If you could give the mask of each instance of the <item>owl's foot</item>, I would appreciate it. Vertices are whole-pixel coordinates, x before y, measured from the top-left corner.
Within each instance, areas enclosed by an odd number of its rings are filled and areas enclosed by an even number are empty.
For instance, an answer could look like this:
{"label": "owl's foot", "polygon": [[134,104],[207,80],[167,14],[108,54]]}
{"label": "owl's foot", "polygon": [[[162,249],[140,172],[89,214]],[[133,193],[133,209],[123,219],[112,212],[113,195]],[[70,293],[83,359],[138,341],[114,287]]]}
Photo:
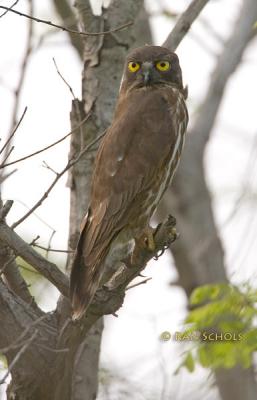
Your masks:
{"label": "owl's foot", "polygon": [[147,226],[149,227],[146,227],[139,237],[135,239],[136,243],[141,247],[151,252],[154,252],[156,249],[155,240],[154,242],[154,237],[156,229],[151,227],[152,226]]}
{"label": "owl's foot", "polygon": [[165,238],[166,236],[166,239],[162,246],[158,246],[158,243],[156,248],[160,247],[159,248],[154,257],[155,260],[157,260],[162,256],[166,249],[170,248],[169,247],[179,236],[176,229],[176,218],[169,214],[168,219],[165,223],[160,223],[155,230],[154,236],[158,235],[162,229],[166,233]]}
{"label": "owl's foot", "polygon": [[167,220],[163,223],[159,224],[156,228],[148,227],[141,233],[141,235],[135,238],[135,244],[134,249],[131,255],[127,259],[123,261],[126,266],[144,265],[146,259],[150,260],[152,258],[158,259],[173,242],[177,239],[178,235],[176,228],[176,219],[170,215]]}

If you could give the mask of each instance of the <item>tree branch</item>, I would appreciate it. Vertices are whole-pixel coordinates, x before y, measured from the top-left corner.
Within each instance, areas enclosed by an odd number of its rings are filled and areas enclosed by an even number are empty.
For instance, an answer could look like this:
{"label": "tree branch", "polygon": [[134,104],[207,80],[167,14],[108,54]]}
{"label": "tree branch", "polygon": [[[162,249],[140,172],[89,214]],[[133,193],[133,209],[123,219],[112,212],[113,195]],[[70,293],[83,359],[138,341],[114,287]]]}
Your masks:
{"label": "tree branch", "polygon": [[31,20],[48,25],[69,33],[84,36],[98,36],[110,34],[120,31],[134,24],[130,21],[110,30],[99,32],[83,32],[66,28],[66,27],[53,23],[50,21],[43,20],[21,12],[4,6],[0,6],[0,9],[3,9],[11,12],[17,15],[22,16]]}
{"label": "tree branch", "polygon": [[[2,274],[4,275],[4,279],[10,289],[22,299],[27,303],[32,305],[37,310],[37,306],[34,300],[29,291],[25,281],[21,274],[15,261],[16,257],[13,253],[13,250],[0,240],[0,266],[1,264],[0,273],[0,279]],[[4,223],[5,222],[5,218],[10,210],[13,203],[11,200],[5,202],[4,206],[0,210],[0,221]],[[2,206],[2,201],[0,197],[0,203]]]}
{"label": "tree branch", "polygon": [[108,287],[103,286],[99,288],[87,312],[79,321],[73,322],[70,318],[70,306],[66,307],[63,301],[60,302],[56,311],[58,320],[58,314],[64,316],[63,310],[66,308],[67,318],[62,330],[57,344],[58,348],[69,347],[69,353],[64,355],[57,360],[57,364],[54,369],[59,370],[60,365],[62,366],[63,374],[59,379],[59,384],[57,390],[56,399],[60,399],[64,388],[66,394],[69,390],[69,381],[72,371],[76,354],[80,345],[85,339],[90,329],[94,326],[101,316],[108,314],[114,314],[122,305],[124,298],[126,289],[129,283],[143,270],[150,259],[156,256],[156,252],[164,250],[172,242],[176,239],[175,225],[176,221],[173,217],[169,217],[167,221],[157,227],[154,233],[154,239],[156,246],[155,252],[150,251],[144,244],[144,241],[136,244],[132,257],[128,257],[124,262],[126,267],[121,268],[119,272],[115,274],[115,278],[112,282],[112,287]]}
{"label": "tree branch", "polygon": [[[104,132],[91,142],[83,149],[81,151],[77,157],[73,159],[70,159],[64,168],[60,173],[56,173],[56,177],[43,195],[31,209],[22,217],[12,225],[13,230],[15,228],[33,213],[43,202],[47,197],[61,177],[72,167],[77,163],[84,154],[88,152],[91,148],[96,143],[104,136],[105,132]],[[90,114],[86,117],[89,118]]]}
{"label": "tree branch", "polygon": [[209,0],[193,0],[185,11],[186,12],[182,13],[177,22],[165,41],[162,46],[168,48],[172,51],[175,51],[178,46],[182,40],[189,30],[191,26]]}
{"label": "tree branch", "polygon": [[[163,254],[164,250],[168,248],[170,244],[176,240],[177,236],[175,227],[176,225],[176,219],[170,215],[164,223],[158,225],[153,234],[154,236],[155,250],[151,251],[145,244],[144,240],[137,242],[132,255],[121,261],[123,265],[108,282],[108,286],[103,285],[97,292],[92,303],[89,308],[88,311],[81,320],[72,324],[76,327],[81,326],[80,333],[82,328],[83,330],[82,338],[100,316],[115,313],[122,305],[126,289],[129,283],[136,277],[137,277],[151,259],[157,256],[158,258]],[[103,279],[105,282],[108,278],[109,272],[107,271]],[[67,338],[67,331],[65,335],[65,341]],[[157,255],[161,251],[161,255]]]}
{"label": "tree branch", "polygon": [[[19,1],[20,0],[16,0],[10,7],[11,10]],[[8,13],[9,9],[5,11],[0,15],[0,18],[4,16]]]}
{"label": "tree branch", "polygon": [[[88,117],[87,115],[76,127],[75,127],[67,134],[60,139],[51,144],[47,146],[28,155],[21,158],[5,164],[2,163],[0,166],[0,169],[2,169],[6,167],[20,162],[28,159],[45,151],[55,146],[63,141],[76,131],[78,129],[87,121]],[[21,122],[20,120],[19,124]]]}
{"label": "tree branch", "polygon": [[[35,310],[17,296],[9,291],[0,279],[0,318],[1,322],[0,337],[0,346],[7,358],[9,366],[12,365],[12,381],[8,388],[8,398],[15,398],[15,394],[18,390],[20,399],[36,398],[41,400],[47,398],[46,394],[39,397],[46,386],[52,384],[51,376],[47,373],[51,368],[56,357],[55,353],[44,348],[45,344],[51,349],[55,349],[55,343],[57,332],[55,319],[53,315],[45,314],[40,310]],[[30,344],[17,360],[17,353],[26,343]],[[38,333],[36,339],[30,342],[30,339],[36,330]]]}
{"label": "tree branch", "polygon": [[27,111],[27,107],[26,106],[18,122],[11,132],[2,148],[1,147],[0,154],[7,148],[14,136],[22,121]]}
{"label": "tree branch", "polygon": [[67,277],[60,271],[54,263],[48,261],[38,253],[32,248],[11,229],[8,225],[3,222],[0,222],[0,240],[7,245],[18,255],[31,265],[55,286],[56,286],[61,293],[65,296],[68,296],[69,286],[69,281]]}
{"label": "tree branch", "polygon": [[[11,145],[12,139],[20,124],[27,110],[27,106],[18,124],[17,123],[17,114],[19,109],[20,101],[21,94],[24,83],[25,78],[28,65],[32,49],[33,25],[33,21],[29,19],[28,23],[27,34],[24,54],[22,60],[19,77],[18,82],[16,88],[14,92],[14,102],[12,114],[11,119],[11,123],[10,132],[9,132],[4,155],[3,160],[3,164],[8,159],[7,154],[9,154],[9,150]],[[33,0],[28,0],[29,12],[32,16],[33,12]],[[14,11],[11,6],[8,10],[12,12],[16,12]]]}

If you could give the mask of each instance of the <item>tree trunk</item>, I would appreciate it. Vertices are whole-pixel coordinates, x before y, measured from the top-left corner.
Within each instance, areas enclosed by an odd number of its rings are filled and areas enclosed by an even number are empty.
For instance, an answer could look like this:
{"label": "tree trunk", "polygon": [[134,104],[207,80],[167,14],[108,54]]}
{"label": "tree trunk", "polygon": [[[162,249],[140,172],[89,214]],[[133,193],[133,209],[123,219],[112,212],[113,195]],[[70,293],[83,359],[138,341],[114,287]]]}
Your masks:
{"label": "tree trunk", "polygon": [[[72,136],[70,155],[78,154],[85,146],[102,133],[110,124],[119,87],[124,60],[129,48],[139,46],[151,41],[151,37],[147,19],[142,1],[114,1],[107,10],[103,10],[103,15],[99,17],[93,16],[89,3],[77,0],[76,7],[81,25],[87,31],[99,31],[111,29],[130,21],[135,21],[132,29],[121,31],[107,36],[89,37],[84,41],[82,84],[82,101],[73,101],[71,116],[71,125],[74,129],[87,114],[91,113],[90,119],[85,126]],[[72,382],[71,398],[75,400],[92,400],[96,398],[98,383],[98,369],[103,322],[101,317],[91,329],[83,342],[79,347],[75,359]],[[74,249],[79,235],[79,227],[88,207],[90,190],[90,183],[95,153],[98,143],[94,147],[92,152],[86,153],[70,172],[69,179],[69,186],[71,191],[70,208],[70,224],[69,247]],[[59,398],[63,398],[63,391]]]}

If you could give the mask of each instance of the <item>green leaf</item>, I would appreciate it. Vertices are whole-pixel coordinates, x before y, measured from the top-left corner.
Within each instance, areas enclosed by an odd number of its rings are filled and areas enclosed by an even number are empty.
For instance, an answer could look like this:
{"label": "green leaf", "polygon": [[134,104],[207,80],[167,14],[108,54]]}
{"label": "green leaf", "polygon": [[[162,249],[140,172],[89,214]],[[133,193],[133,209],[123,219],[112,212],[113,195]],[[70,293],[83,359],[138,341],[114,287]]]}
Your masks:
{"label": "green leaf", "polygon": [[204,346],[200,346],[198,350],[198,359],[202,367],[208,368],[210,365],[210,360],[206,351],[206,347]]}
{"label": "green leaf", "polygon": [[183,363],[183,365],[187,368],[189,372],[193,372],[195,368],[195,364],[194,359],[191,352],[188,352],[186,357]]}

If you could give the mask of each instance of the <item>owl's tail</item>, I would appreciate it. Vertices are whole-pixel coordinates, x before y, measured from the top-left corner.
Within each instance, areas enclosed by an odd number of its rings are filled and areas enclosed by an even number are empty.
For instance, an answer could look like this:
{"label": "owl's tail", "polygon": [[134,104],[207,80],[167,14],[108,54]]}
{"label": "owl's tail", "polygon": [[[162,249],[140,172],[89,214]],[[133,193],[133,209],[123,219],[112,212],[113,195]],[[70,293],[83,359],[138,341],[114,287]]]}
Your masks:
{"label": "owl's tail", "polygon": [[72,266],[72,269],[70,279],[70,295],[73,313],[72,318],[74,320],[80,319],[87,310],[92,301],[101,281],[104,269],[103,265],[109,249],[109,240],[93,248],[89,255],[86,251],[86,237],[89,233],[86,225],[81,233]]}

